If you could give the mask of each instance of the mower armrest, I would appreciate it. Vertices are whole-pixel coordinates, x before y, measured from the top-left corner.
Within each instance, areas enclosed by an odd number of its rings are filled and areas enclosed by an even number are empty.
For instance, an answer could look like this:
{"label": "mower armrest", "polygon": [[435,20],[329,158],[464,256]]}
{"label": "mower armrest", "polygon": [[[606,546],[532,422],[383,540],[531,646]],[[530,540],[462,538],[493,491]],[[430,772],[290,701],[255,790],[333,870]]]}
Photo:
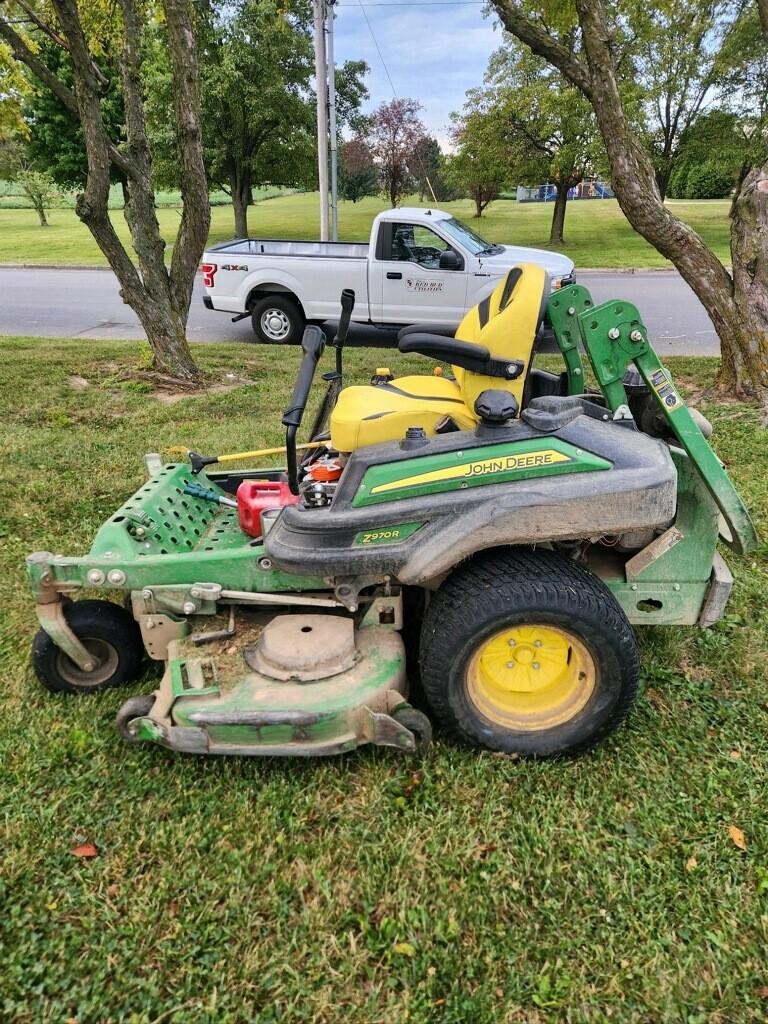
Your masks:
{"label": "mower armrest", "polygon": [[455,336],[455,329],[442,324],[416,324],[402,327],[397,334],[398,343],[404,338],[416,334],[429,334],[453,339]]}
{"label": "mower armrest", "polygon": [[508,380],[516,379],[522,374],[525,364],[518,360],[504,360],[493,357],[485,346],[461,340],[423,332],[415,332],[402,337],[399,343],[399,350],[404,353],[416,352],[427,356],[445,361],[476,373]]}

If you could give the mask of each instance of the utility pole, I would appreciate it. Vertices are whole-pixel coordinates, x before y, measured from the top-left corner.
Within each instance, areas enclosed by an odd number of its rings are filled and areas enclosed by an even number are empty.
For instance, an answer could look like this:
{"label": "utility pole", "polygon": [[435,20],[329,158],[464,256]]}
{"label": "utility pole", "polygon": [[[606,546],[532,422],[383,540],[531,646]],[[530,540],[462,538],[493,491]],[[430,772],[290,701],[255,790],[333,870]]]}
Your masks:
{"label": "utility pole", "polygon": [[318,171],[320,198],[320,235],[322,241],[327,241],[329,237],[328,180],[328,127],[327,104],[327,67],[324,24],[325,20],[325,0],[313,0],[315,73],[317,102],[317,133]]}
{"label": "utility pole", "polygon": [[331,166],[331,236],[333,241],[338,241],[338,200],[337,177],[337,134],[336,111],[335,65],[334,52],[334,22],[335,18],[334,7],[336,0],[326,0],[327,34],[328,97],[329,105],[330,150]]}

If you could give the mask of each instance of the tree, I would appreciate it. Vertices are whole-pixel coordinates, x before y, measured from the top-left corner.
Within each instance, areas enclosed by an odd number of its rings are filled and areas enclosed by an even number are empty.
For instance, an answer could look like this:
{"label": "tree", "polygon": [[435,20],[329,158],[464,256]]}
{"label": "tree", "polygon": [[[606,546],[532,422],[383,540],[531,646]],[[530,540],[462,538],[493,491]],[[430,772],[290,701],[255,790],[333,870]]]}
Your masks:
{"label": "tree", "polygon": [[459,193],[449,181],[447,175],[448,162],[442,152],[437,139],[426,135],[417,142],[412,154],[410,168],[419,196],[419,201],[423,203],[425,199],[436,202],[449,202],[458,197]]}
{"label": "tree", "polygon": [[718,58],[729,23],[728,11],[732,0],[657,0],[652,5],[645,0],[625,0],[623,11],[626,39],[622,45],[622,56],[631,72],[631,83],[641,100],[637,113],[640,133],[653,162],[659,193],[664,200],[671,177],[680,158],[682,141],[706,107],[721,70]]}
{"label": "tree", "polygon": [[5,42],[0,39],[0,142],[4,142],[20,134],[26,137],[28,133],[22,115],[22,110],[25,99],[31,94],[32,90],[28,79],[19,65],[13,61],[10,49]]}
{"label": "tree", "polygon": [[[733,270],[730,274],[694,230],[674,216],[661,199],[651,152],[631,120],[622,93],[622,76],[627,70],[617,63],[616,37],[620,33],[616,7],[611,8],[611,18],[603,0],[575,0],[558,5],[558,24],[553,24],[550,7],[545,21],[542,5],[515,0],[491,0],[506,29],[559,70],[589,100],[594,110],[610,164],[612,185],[621,207],[633,227],[674,264],[705,306],[721,341],[722,361],[716,384],[717,389],[740,397],[754,396],[768,417],[768,165],[763,124],[756,126],[756,142],[751,164],[744,172],[731,212],[731,251]],[[755,17],[755,8],[749,4],[739,11],[738,21]]]}
{"label": "tree", "polygon": [[426,134],[425,128],[417,116],[421,106],[417,101],[405,98],[382,104],[374,114],[370,137],[370,145],[378,166],[383,190],[388,197],[392,207],[398,206],[400,201],[414,185],[411,167],[412,155],[416,147]]}
{"label": "tree", "polygon": [[[248,236],[248,207],[253,201],[253,189],[264,183],[311,187],[316,185],[315,99],[312,90],[314,68],[309,9],[305,0],[236,0],[226,4],[202,3],[196,27],[201,76],[204,155],[210,184],[225,191],[232,199],[236,236]],[[151,59],[153,88],[148,98],[149,121],[158,157],[159,180],[170,187],[176,186],[177,168],[172,138],[167,137],[167,110],[172,98],[173,83],[164,48],[154,46]],[[352,60],[336,70],[338,124],[342,126],[353,118],[367,93],[363,81],[368,65]]]}
{"label": "tree", "polygon": [[30,201],[37,214],[41,227],[48,227],[46,209],[57,195],[55,184],[49,175],[35,168],[28,157],[24,143],[18,136],[0,139],[0,178],[17,183]]}
{"label": "tree", "polygon": [[355,203],[364,197],[376,195],[379,191],[379,176],[370,147],[364,139],[358,136],[340,145],[339,151],[339,192],[342,197]]}
{"label": "tree", "polygon": [[[84,136],[78,116],[61,103],[60,99],[50,90],[38,87],[30,90],[23,102],[22,113],[27,132],[26,150],[29,158],[35,167],[48,173],[56,184],[66,188],[83,188],[87,180],[88,164]],[[110,89],[101,99],[101,111],[108,137],[118,146],[125,145],[125,117],[119,75],[110,76],[112,72],[103,58],[93,58],[104,78],[110,80]],[[72,63],[67,51],[54,41],[44,37],[36,40],[37,55],[67,88],[74,89]],[[113,164],[110,169],[110,179],[114,182],[123,182],[124,176],[118,166]]]}
{"label": "tree", "polygon": [[689,193],[689,177],[696,174],[699,168],[712,165],[716,168],[718,183],[715,196],[706,197],[722,197],[729,196],[737,183],[741,169],[748,157],[751,124],[735,114],[721,109],[713,109],[699,118],[681,138],[676,166],[670,178],[667,194],[674,198],[697,198]]}
{"label": "tree", "polygon": [[[183,208],[169,269],[164,260],[165,245],[156,216],[151,152],[145,122],[142,68],[142,36],[146,17],[134,0],[119,0],[116,8],[92,4],[83,18],[75,0],[51,0],[51,16],[45,18],[25,1],[11,0],[0,7],[0,38],[7,44],[14,65],[22,65],[77,119],[82,129],[87,157],[87,177],[76,204],[77,214],[89,229],[119,280],[122,298],[135,310],[148,337],[155,370],[189,380],[199,376],[186,339],[186,325],[196,269],[208,234],[210,215],[201,137],[198,65],[190,0],[162,0],[163,30],[174,81],[173,106]],[[93,57],[97,50],[120,77],[125,114],[126,143],[120,147],[110,135],[102,108],[103,99],[113,88],[112,77],[105,74]],[[61,80],[30,37],[17,30],[18,22],[31,20],[45,37],[66,51],[72,65],[73,89]],[[111,223],[108,208],[111,168],[116,167],[124,179],[125,215],[139,266],[135,264]]]}
{"label": "tree", "polygon": [[452,117],[453,122],[451,136],[456,149],[448,168],[448,179],[462,193],[471,197],[475,204],[475,216],[479,218],[490,203],[499,196],[509,170],[508,154],[499,134],[499,123],[495,113],[480,108]]}
{"label": "tree", "polygon": [[500,164],[506,159],[505,180],[522,184],[554,183],[556,191],[549,242],[562,244],[568,192],[589,172],[600,155],[599,134],[591,107],[578,90],[569,84],[557,70],[511,38],[490,60],[483,89],[470,90],[465,108],[489,119],[487,135],[495,136],[497,141],[490,144],[501,148]]}

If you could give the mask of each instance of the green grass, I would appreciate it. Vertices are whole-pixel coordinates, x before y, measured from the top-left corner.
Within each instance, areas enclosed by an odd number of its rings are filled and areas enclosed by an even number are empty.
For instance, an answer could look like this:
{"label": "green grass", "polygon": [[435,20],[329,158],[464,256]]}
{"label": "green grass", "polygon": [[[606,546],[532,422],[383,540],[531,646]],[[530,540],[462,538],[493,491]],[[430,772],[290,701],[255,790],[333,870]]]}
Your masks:
{"label": "green grass", "polygon": [[[21,188],[18,183],[0,180],[0,209],[32,209],[32,204]],[[74,209],[77,195],[77,189],[61,189],[51,205],[52,209]],[[181,193],[177,190],[160,190],[155,193],[157,207],[179,206],[181,202]],[[265,186],[254,190],[256,200],[259,201],[281,195],[290,191],[277,186]],[[110,210],[122,210],[124,203],[121,185],[114,184],[110,187],[109,206]],[[223,190],[214,190],[209,195],[211,206],[230,205],[232,200]]]}
{"label": "green grass", "polygon": [[[631,228],[614,200],[578,201],[569,204],[565,229],[566,245],[555,247],[571,256],[578,267],[662,267],[671,265]],[[0,263],[105,265],[105,260],[85,227],[79,221],[72,210],[51,210],[50,228],[40,229],[33,211],[0,209]],[[550,204],[522,204],[503,200],[492,204],[480,221],[473,220],[473,207],[469,201],[444,204],[445,208],[472,224],[492,240],[546,248],[552,211]],[[320,232],[317,194],[293,194],[258,203],[250,211],[249,223],[251,234],[263,236],[317,238]],[[728,202],[718,201],[672,201],[669,208],[698,231],[722,260],[729,260]],[[372,218],[387,205],[382,200],[370,198],[356,204],[341,202],[339,213],[340,237],[344,240],[368,240]],[[231,207],[219,206],[212,209],[211,243],[232,238],[234,230]],[[170,242],[178,229],[180,209],[166,206],[157,210],[163,236]],[[127,241],[129,235],[121,211],[114,211],[111,216],[120,236]]]}
{"label": "green grass", "polygon": [[[712,629],[647,629],[642,632],[643,690],[629,723],[593,754],[575,762],[535,764],[478,754],[441,735],[421,766],[376,749],[321,763],[194,758],[119,742],[111,723],[126,696],[152,689],[151,676],[131,688],[86,698],[57,697],[43,691],[29,673],[27,649],[36,625],[24,578],[23,557],[33,549],[82,553],[98,525],[141,482],[141,453],[177,443],[212,452],[279,441],[279,413],[287,401],[299,353],[244,346],[198,346],[195,355],[210,374],[236,371],[250,382],[226,394],[203,394],[166,406],[134,386],[115,386],[115,372],[136,362],[135,344],[0,339],[2,520],[3,684],[0,693],[0,784],[2,821],[0,1020],[25,1024],[116,1021],[229,1024],[278,1022],[488,1024],[583,1022],[727,1024],[765,1021],[767,1013],[768,829],[765,800],[768,759],[768,556],[730,557],[737,583],[725,621]],[[717,447],[765,533],[768,527],[768,449],[752,407],[710,406]],[[685,386],[705,386],[714,375],[714,360],[669,360]],[[349,351],[350,380],[363,381],[380,357],[364,350]],[[83,840],[98,845],[98,858],[78,861],[69,851]],[[731,824],[745,831],[746,853],[728,838]],[[386,353],[393,370],[425,365]],[[72,373],[90,382],[84,391],[69,386]]]}

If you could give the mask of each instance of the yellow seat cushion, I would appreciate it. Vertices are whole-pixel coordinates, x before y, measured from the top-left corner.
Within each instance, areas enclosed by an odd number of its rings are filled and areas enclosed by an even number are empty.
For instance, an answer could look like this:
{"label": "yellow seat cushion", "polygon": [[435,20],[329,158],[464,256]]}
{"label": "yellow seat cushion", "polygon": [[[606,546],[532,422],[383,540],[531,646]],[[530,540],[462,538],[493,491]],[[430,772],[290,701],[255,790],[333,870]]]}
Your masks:
{"label": "yellow seat cushion", "polygon": [[535,340],[549,294],[549,279],[546,271],[538,265],[526,264],[512,269],[489,296],[467,313],[455,333],[457,339],[484,345],[494,358],[523,361],[524,371],[513,381],[483,375],[454,366],[455,381],[443,377],[414,375],[394,380],[387,384],[349,387],[341,392],[330,419],[331,444],[339,451],[350,452],[359,447],[401,439],[409,427],[422,427],[430,437],[448,416],[463,430],[473,430],[478,419],[473,409],[477,398],[486,389],[502,389],[513,394],[521,407]]}
{"label": "yellow seat cushion", "polygon": [[342,390],[330,419],[331,442],[336,451],[351,452],[356,448],[402,438],[409,427],[422,427],[429,437],[434,434],[438,425],[449,417],[462,429],[473,429],[477,418],[466,408],[460,389],[454,381],[442,377],[414,375],[393,380],[389,383],[370,386],[351,386]]}

